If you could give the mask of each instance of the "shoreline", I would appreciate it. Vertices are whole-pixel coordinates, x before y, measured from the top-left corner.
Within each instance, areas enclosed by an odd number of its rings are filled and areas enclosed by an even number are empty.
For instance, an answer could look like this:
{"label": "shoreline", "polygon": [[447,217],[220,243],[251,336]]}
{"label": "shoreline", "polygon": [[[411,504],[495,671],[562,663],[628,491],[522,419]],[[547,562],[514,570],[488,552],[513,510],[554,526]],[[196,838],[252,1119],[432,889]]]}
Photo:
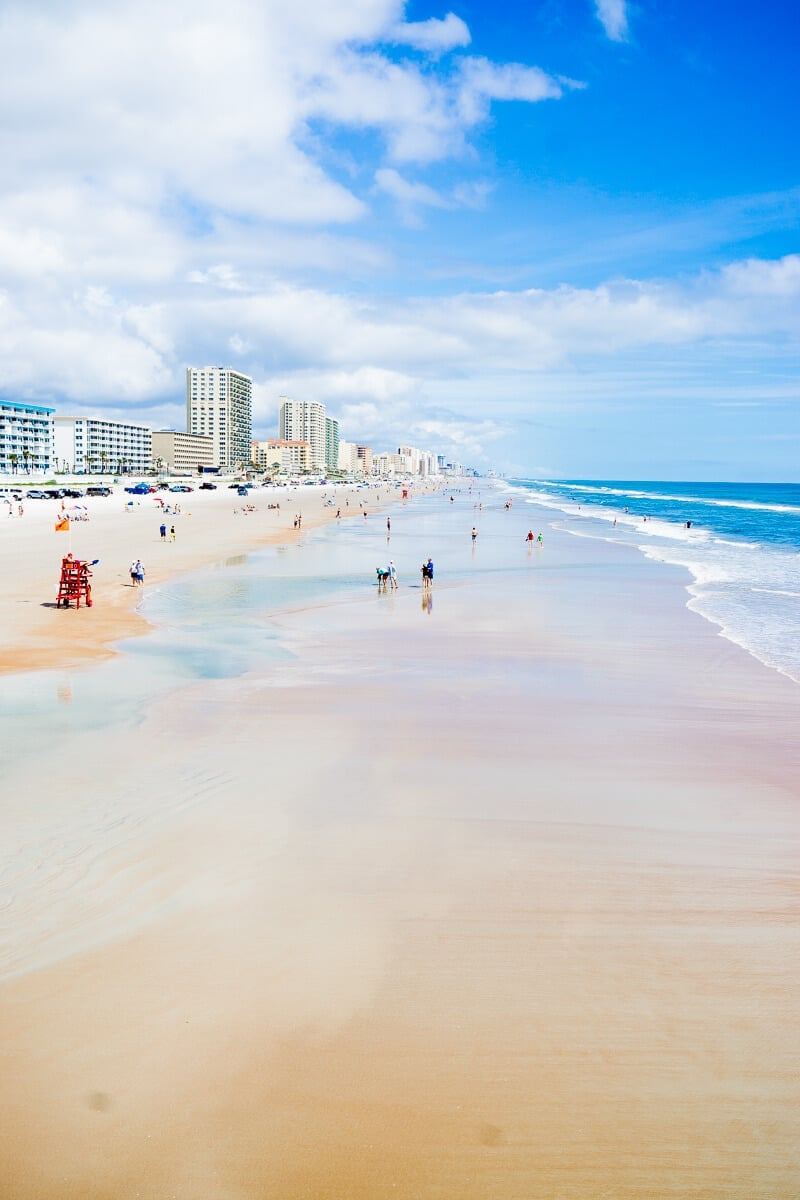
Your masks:
{"label": "shoreline", "polygon": [[[593,486],[585,488],[587,495],[566,497],[541,494],[539,482],[517,480],[502,487],[514,497],[545,507],[554,523],[576,536],[599,538],[610,543],[626,542],[652,561],[680,568],[690,573],[689,606],[764,665],[800,684],[800,655],[795,651],[800,633],[796,609],[791,606],[800,586],[795,548],[800,530],[767,528],[739,526],[738,513],[745,513],[745,521],[763,522],[764,513],[780,513],[790,523],[799,511],[787,503],[767,502],[769,498],[743,497],[727,502],[693,493],[711,485],[692,485],[690,494],[671,495],[669,484],[648,485],[658,490],[648,494],[629,484],[621,485],[599,504]],[[688,504],[676,519],[674,504]],[[765,488],[771,485],[747,485],[747,490]],[[729,511],[737,515],[733,528]],[[626,501],[636,506],[629,512]],[[695,506],[701,506],[700,521]]]}

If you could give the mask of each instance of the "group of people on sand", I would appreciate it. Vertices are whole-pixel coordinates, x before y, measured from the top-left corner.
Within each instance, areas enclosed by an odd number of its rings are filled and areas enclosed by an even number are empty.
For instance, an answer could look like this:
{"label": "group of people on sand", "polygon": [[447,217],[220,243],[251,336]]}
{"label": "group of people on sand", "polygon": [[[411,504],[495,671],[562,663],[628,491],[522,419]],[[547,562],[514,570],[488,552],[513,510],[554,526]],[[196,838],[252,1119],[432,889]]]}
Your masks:
{"label": "group of people on sand", "polygon": [[387,583],[393,591],[398,587],[396,567],[392,559],[386,568],[377,567],[376,570],[379,590],[387,591]]}
{"label": "group of people on sand", "polygon": [[131,564],[130,573],[131,582],[132,586],[143,586],[145,575],[145,568],[139,559]]}

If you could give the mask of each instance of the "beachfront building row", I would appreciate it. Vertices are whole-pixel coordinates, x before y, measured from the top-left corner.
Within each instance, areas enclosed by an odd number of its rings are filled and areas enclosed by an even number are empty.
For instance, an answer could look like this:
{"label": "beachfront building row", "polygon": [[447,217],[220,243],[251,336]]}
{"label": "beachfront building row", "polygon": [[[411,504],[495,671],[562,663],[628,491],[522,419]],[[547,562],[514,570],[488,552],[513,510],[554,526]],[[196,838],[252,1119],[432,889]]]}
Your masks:
{"label": "beachfront building row", "polygon": [[296,474],[311,471],[311,448],[308,442],[303,440],[271,439],[253,442],[251,460],[258,468],[271,473]]}
{"label": "beachfront building row", "polygon": [[127,472],[140,473],[150,469],[152,457],[152,430],[147,426],[92,417],[66,416],[54,416],[53,421],[53,457],[52,466],[55,470],[78,473],[107,472]]}
{"label": "beachfront building row", "polygon": [[187,433],[210,437],[214,447],[214,466],[224,469],[232,470],[246,466],[250,460],[252,436],[252,378],[230,368],[208,366],[203,368],[188,367],[186,371],[186,409]]}
{"label": "beachfront building row", "polygon": [[15,401],[0,401],[0,473],[11,475],[24,473],[48,471],[51,467],[53,452],[53,423],[54,409]]}
{"label": "beachfront building row", "polygon": [[430,452],[407,446],[400,446],[396,453],[381,453],[374,456],[372,469],[373,473],[383,476],[406,476],[410,475],[426,477],[440,473],[437,457]]}

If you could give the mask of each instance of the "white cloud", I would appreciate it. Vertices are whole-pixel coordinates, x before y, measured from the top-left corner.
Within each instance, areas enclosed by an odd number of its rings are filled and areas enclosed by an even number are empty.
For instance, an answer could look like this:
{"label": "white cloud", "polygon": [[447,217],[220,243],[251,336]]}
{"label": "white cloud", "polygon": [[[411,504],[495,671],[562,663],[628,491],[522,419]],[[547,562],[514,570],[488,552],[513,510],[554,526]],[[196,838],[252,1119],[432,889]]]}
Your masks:
{"label": "white cloud", "polygon": [[555,79],[539,69],[516,63],[497,65],[484,58],[470,57],[463,60],[461,67],[462,80],[459,97],[459,110],[466,126],[471,126],[486,118],[490,101],[494,100],[536,102],[548,99],[557,99],[563,95],[564,88],[582,86],[572,81]]}
{"label": "white cloud", "polygon": [[[371,240],[367,207],[380,192],[407,213],[450,211],[467,226],[465,208],[482,206],[492,186],[469,140],[499,102],[539,103],[583,85],[524,64],[497,64],[479,55],[443,53],[468,44],[469,30],[456,16],[406,24],[403,0],[347,0],[287,5],[278,0],[233,0],[223,11],[216,0],[105,0],[73,0],[67,5],[35,1],[0,10],[5,65],[0,81],[5,137],[0,192],[0,390],[55,401],[62,411],[89,406],[181,421],[184,364],[234,359],[254,377],[258,420],[273,422],[279,391],[325,400],[332,410],[366,423],[375,439],[446,437],[452,446],[488,444],[520,414],[626,391],[615,372],[624,360],[628,386],[661,398],[668,386],[655,377],[657,366],[703,349],[716,364],[745,358],[755,343],[777,355],[797,343],[800,259],[751,260],[681,281],[611,280],[600,286],[402,297],[387,241]],[[608,0],[597,8],[610,38],[627,36],[626,6]],[[726,381],[716,399],[747,400]],[[432,165],[421,180],[415,164]]]}
{"label": "white cloud", "polygon": [[607,36],[610,40],[621,42],[626,41],[628,36],[628,22],[626,0],[595,0],[597,15],[604,29]]}
{"label": "white cloud", "polygon": [[414,224],[417,208],[428,207],[442,209],[450,208],[454,205],[434,189],[424,183],[408,181],[393,168],[382,168],[375,173],[376,187],[395,200],[406,222]]}
{"label": "white cloud", "polygon": [[398,24],[390,32],[391,40],[398,44],[408,45],[418,49],[434,53],[439,53],[455,48],[469,45],[471,40],[469,29],[463,21],[453,13],[448,13],[444,19],[433,18],[420,22]]}

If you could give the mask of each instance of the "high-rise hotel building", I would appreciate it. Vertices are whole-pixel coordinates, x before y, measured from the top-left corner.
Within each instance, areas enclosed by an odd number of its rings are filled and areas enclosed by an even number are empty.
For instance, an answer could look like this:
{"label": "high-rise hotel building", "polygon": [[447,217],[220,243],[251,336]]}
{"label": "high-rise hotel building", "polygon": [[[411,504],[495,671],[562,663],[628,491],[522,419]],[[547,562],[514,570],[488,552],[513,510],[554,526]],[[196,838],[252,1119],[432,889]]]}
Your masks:
{"label": "high-rise hotel building", "polygon": [[[332,432],[327,429],[325,406],[317,402],[296,401],[281,396],[279,415],[279,439],[287,441],[306,441],[310,446],[309,457],[311,469],[322,470],[326,469],[328,441],[332,438]],[[336,429],[336,443],[338,448],[338,423]]]}
{"label": "high-rise hotel building", "polygon": [[188,367],[186,373],[187,415],[187,433],[211,436],[214,448],[214,465],[230,469],[249,464],[251,455],[252,429],[252,378],[230,368],[208,366],[201,368]]}

